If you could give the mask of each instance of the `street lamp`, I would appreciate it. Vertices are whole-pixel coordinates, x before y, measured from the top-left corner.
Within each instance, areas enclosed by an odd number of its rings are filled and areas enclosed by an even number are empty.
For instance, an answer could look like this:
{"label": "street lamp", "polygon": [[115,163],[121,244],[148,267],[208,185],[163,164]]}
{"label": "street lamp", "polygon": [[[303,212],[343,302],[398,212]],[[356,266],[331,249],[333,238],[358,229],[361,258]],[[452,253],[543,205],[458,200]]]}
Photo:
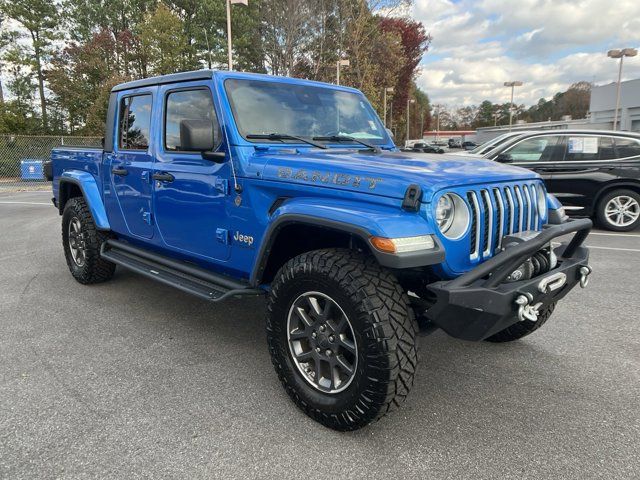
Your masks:
{"label": "street lamp", "polygon": [[248,6],[248,0],[226,0],[226,10],[227,32],[228,60],[228,69],[230,72],[233,68],[232,51],[232,43],[231,20],[231,4],[240,4]]}
{"label": "street lamp", "polygon": [[347,59],[339,59],[336,64],[337,70],[337,80],[336,84],[340,86],[340,67],[343,66],[349,66],[351,62]]}
{"label": "street lamp", "polygon": [[617,85],[616,100],[616,105],[614,115],[614,121],[613,130],[617,130],[618,116],[620,98],[621,82],[621,77],[623,65],[623,59],[625,56],[630,57],[636,56],[638,52],[633,48],[625,48],[620,50],[616,49],[607,51],[607,56],[615,59],[620,58],[619,69]]}
{"label": "street lamp", "polygon": [[385,129],[387,126],[387,93],[394,93],[394,88],[392,87],[385,87],[384,90],[383,99],[384,105],[383,109],[384,123]]}
{"label": "street lamp", "polygon": [[510,105],[509,126],[509,131],[511,131],[512,127],[513,111],[514,107],[513,103],[514,93],[514,87],[523,85],[523,82],[519,81],[512,81],[510,82],[504,82],[504,86],[509,87],[511,87],[511,98]]}
{"label": "street lamp", "polygon": [[415,99],[409,99],[408,97],[407,102],[407,118],[406,139],[406,144],[408,147],[408,143],[410,138],[410,117],[409,113],[410,105],[411,104],[415,103]]}

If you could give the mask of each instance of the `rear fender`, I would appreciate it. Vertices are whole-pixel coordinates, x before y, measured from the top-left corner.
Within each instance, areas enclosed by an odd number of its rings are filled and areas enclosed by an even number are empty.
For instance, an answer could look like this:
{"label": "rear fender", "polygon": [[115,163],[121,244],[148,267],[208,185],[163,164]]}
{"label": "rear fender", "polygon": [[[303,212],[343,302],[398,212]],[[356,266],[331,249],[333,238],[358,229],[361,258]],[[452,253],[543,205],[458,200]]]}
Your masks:
{"label": "rear fender", "polygon": [[61,214],[68,199],[67,189],[63,188],[66,182],[78,186],[83,196],[89,207],[90,212],[96,225],[99,230],[110,230],[110,226],[101,194],[94,176],[87,172],[76,170],[67,170],[62,173],[59,180],[59,195],[58,204]]}
{"label": "rear fender", "polygon": [[[397,208],[351,201],[310,198],[288,199],[273,212],[259,248],[252,274],[252,284],[259,283],[273,246],[274,241],[283,227],[293,224],[305,224],[347,233],[359,238],[366,244],[381,265],[392,268],[409,268],[440,263],[445,260],[444,250],[432,227],[421,214],[402,210],[399,202]],[[436,248],[426,251],[397,254],[386,253],[376,250],[370,243],[370,238],[374,236],[389,238],[411,237],[421,235],[433,235]]]}

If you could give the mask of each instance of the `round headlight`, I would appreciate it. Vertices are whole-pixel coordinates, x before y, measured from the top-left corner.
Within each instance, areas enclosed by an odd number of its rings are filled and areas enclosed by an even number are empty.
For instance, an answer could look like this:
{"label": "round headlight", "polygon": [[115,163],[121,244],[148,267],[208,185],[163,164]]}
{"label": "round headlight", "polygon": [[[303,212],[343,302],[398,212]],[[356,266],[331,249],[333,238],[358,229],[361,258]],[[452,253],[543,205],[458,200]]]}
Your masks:
{"label": "round headlight", "polygon": [[441,231],[444,233],[448,231],[452,224],[455,212],[455,208],[453,200],[450,194],[444,194],[438,201],[436,209],[436,220]]}
{"label": "round headlight", "polygon": [[463,235],[469,226],[470,216],[468,207],[461,197],[453,193],[446,193],[440,197],[437,203],[435,211],[436,221],[441,232],[449,239],[458,239]]}
{"label": "round headlight", "polygon": [[536,186],[537,198],[537,204],[539,216],[542,218],[546,217],[547,211],[547,198],[545,190],[541,185]]}

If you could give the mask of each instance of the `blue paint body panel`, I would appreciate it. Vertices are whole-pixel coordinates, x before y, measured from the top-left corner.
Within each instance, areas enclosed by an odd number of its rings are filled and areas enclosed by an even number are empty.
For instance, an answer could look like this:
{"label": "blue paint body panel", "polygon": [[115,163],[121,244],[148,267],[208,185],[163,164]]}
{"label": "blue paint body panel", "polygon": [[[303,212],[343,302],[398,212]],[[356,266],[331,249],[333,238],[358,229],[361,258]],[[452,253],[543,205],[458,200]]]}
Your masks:
{"label": "blue paint body panel", "polygon": [[[309,223],[325,220],[352,226],[367,235],[393,238],[432,234],[437,236],[446,250],[446,260],[440,265],[429,267],[442,278],[451,278],[469,270],[485,259],[469,260],[469,232],[456,241],[445,239],[434,221],[436,200],[445,192],[457,192],[463,199],[466,190],[499,187],[514,183],[534,183],[543,187],[538,175],[531,171],[478,158],[400,153],[390,138],[386,138],[378,154],[359,145],[329,144],[326,151],[301,143],[250,142],[239,135],[223,84],[227,78],[246,78],[299,85],[319,86],[356,93],[366,103],[364,95],[354,89],[304,80],[234,72],[214,72],[195,81],[179,75],[175,83],[139,82],[114,90],[111,95],[118,106],[125,96],[146,94],[152,97],[148,150],[124,151],[118,147],[117,129],[120,113],[109,119],[114,136],[114,152],[91,149],[62,148],[53,150],[54,195],[60,201],[60,182],[70,181],[78,183],[88,203],[97,225],[134,244],[176,259],[185,260],[216,272],[247,280],[258,270],[261,260],[260,253],[267,244],[271,225],[284,218],[306,218]],[[199,153],[175,152],[165,150],[164,125],[166,97],[173,89],[206,89],[210,92],[222,134],[218,150],[226,153],[226,162],[216,163],[206,160]],[[407,187],[414,184],[422,188],[422,203],[418,212],[404,211],[401,206]],[[172,174],[174,180],[169,183],[152,180],[153,174]],[[111,170],[125,168],[127,176],[115,176]],[[540,218],[539,227],[547,221]],[[555,205],[550,198],[549,209]],[[273,209],[276,200],[281,204]]]}

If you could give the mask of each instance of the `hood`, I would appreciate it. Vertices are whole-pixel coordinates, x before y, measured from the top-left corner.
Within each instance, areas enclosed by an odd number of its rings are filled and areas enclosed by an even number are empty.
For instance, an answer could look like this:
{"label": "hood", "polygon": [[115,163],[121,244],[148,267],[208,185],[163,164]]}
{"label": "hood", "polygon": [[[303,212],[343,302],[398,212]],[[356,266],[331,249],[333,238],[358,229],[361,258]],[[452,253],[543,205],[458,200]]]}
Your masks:
{"label": "hood", "polygon": [[446,188],[535,179],[540,177],[532,171],[476,157],[465,157],[443,154],[418,154],[391,152],[376,153],[353,149],[312,150],[308,149],[271,149],[255,154],[257,161],[260,156],[264,166],[262,173],[264,179],[311,185],[372,194],[402,199],[409,185],[418,183],[423,191],[423,202],[429,203],[436,192]]}

